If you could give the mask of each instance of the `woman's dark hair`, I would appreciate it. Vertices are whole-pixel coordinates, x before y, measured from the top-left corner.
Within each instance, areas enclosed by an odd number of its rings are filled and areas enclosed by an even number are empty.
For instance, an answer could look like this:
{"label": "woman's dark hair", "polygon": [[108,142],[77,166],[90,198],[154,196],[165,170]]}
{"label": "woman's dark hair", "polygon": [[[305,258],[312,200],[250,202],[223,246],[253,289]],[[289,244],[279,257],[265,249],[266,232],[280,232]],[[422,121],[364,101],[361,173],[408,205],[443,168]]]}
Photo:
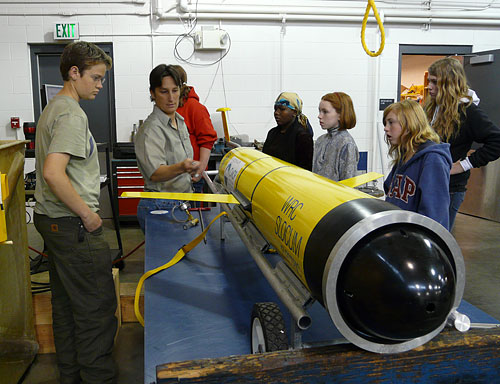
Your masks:
{"label": "woman's dark hair", "polygon": [[173,65],[160,64],[153,69],[149,75],[150,91],[153,92],[156,88],[161,87],[163,78],[169,76],[173,79],[175,84],[180,87],[182,86],[182,82],[181,77],[177,70],[175,69]]}
{"label": "woman's dark hair", "polygon": [[191,89],[191,87],[187,85],[187,74],[183,67],[179,65],[172,65],[172,66],[179,74],[181,78],[182,84],[180,95],[179,103],[179,107],[182,107],[187,99],[189,93]]}
{"label": "woman's dark hair", "polygon": [[110,56],[106,54],[103,50],[96,45],[92,43],[84,41],[78,41],[68,44],[64,49],[60,61],[60,72],[64,81],[68,81],[69,77],[68,73],[72,66],[76,66],[82,75],[86,69],[95,65],[104,63],[108,71],[112,65],[112,60]]}

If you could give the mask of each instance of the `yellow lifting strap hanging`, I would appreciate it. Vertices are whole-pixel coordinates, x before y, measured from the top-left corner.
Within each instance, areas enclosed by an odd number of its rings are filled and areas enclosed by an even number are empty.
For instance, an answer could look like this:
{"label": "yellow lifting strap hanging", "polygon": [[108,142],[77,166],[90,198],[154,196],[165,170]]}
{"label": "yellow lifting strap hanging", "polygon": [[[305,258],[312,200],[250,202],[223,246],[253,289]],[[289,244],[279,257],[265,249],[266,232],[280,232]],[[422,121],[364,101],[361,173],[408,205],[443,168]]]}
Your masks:
{"label": "yellow lifting strap hanging", "polygon": [[[368,55],[372,57],[379,56],[382,52],[384,48],[385,44],[385,34],[384,27],[375,4],[374,0],[368,0],[368,2],[364,16],[362,24],[361,35],[361,40],[363,48]],[[373,8],[373,12],[376,19],[380,31],[381,37],[381,41],[379,50],[375,53],[369,50],[366,45],[365,40],[365,32],[369,14],[371,8]]]}
{"label": "yellow lifting strap hanging", "polygon": [[192,193],[182,193],[160,192],[136,192],[131,191],[127,192],[123,192],[120,197],[137,198],[164,199],[171,200],[196,201],[209,202],[232,204],[239,204],[238,200],[234,196],[230,194],[214,194]]}
{"label": "yellow lifting strap hanging", "polygon": [[140,313],[139,302],[140,295],[144,281],[148,278],[161,271],[169,268],[174,265],[181,260],[186,254],[197,246],[206,235],[207,232],[213,223],[221,217],[223,216],[227,216],[227,212],[222,212],[216,216],[205,229],[202,233],[200,233],[197,237],[187,244],[181,247],[175,255],[170,261],[163,265],[147,272],[141,277],[138,283],[135,294],[134,305],[134,310],[136,317],[141,325],[144,326],[144,320],[142,314]]}
{"label": "yellow lifting strap hanging", "polygon": [[385,175],[374,172],[369,172],[364,174],[347,179],[340,181],[339,182],[339,183],[347,186],[353,188],[367,183],[371,181],[375,180],[384,176]]}

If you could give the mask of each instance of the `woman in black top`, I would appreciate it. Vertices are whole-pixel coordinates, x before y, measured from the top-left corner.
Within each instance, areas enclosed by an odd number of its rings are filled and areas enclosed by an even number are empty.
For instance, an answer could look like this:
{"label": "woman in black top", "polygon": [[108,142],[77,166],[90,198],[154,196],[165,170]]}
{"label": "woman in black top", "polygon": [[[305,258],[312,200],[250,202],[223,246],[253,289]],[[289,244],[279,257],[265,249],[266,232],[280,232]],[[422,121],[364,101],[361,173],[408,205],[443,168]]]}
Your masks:
{"label": "woman in black top", "polygon": [[[432,127],[438,134],[443,142],[450,143],[450,149],[453,163],[450,174],[450,229],[452,228],[458,210],[465,197],[466,186],[470,173],[470,169],[484,166],[500,157],[500,129],[490,121],[486,114],[477,106],[473,103],[470,95],[464,70],[462,64],[454,58],[444,58],[432,63],[428,70],[429,76],[429,99],[425,106],[426,113]],[[473,142],[480,143],[484,145],[468,156]]]}
{"label": "woman in black top", "polygon": [[275,101],[274,110],[274,115],[277,126],[269,131],[265,142],[263,146],[263,152],[295,165],[299,166],[310,171],[312,170],[313,146],[312,130],[306,116],[302,114],[302,101],[296,93],[286,92],[282,92]]}

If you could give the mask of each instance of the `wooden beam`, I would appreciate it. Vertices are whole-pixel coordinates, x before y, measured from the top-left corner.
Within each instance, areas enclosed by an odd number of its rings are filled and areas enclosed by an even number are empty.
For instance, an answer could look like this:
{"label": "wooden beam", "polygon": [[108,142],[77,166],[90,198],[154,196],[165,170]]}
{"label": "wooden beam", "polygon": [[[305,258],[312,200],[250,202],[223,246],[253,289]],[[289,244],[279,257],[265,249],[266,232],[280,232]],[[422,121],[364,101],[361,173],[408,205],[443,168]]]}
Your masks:
{"label": "wooden beam", "polygon": [[500,329],[473,329],[466,333],[461,333],[453,329],[447,329],[423,346],[407,352],[396,354],[377,354],[365,351],[349,344],[289,351],[283,351],[252,355],[243,355],[168,363],[157,367],[157,383],[243,383],[324,383],[328,382],[357,383],[363,382],[378,383],[396,382],[400,383],[409,382],[441,383],[460,382],[469,378],[473,382],[496,383],[500,374]]}

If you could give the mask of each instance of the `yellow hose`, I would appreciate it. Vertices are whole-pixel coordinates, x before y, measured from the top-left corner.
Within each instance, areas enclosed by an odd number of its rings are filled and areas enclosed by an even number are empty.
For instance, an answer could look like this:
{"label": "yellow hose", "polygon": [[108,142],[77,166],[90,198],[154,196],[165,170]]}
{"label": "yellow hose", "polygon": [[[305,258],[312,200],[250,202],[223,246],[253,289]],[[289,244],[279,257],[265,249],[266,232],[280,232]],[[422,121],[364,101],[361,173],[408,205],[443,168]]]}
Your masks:
{"label": "yellow hose", "polygon": [[[368,0],[368,2],[362,24],[361,37],[362,46],[365,51],[369,56],[374,57],[379,56],[382,52],[384,48],[385,44],[385,33],[384,28],[374,1],[375,0]],[[377,22],[381,35],[381,41],[379,50],[375,53],[369,50],[366,45],[365,38],[365,32],[369,14],[371,8],[373,8],[373,12]]]}
{"label": "yellow hose", "polygon": [[134,305],[134,310],[136,317],[141,325],[144,326],[144,320],[139,308],[139,301],[140,295],[144,281],[148,278],[161,271],[169,268],[174,265],[178,262],[190,251],[200,243],[213,223],[217,220],[222,216],[226,216],[228,214],[226,212],[222,212],[213,219],[203,232],[199,234],[196,238],[189,243],[180,248],[173,258],[167,263],[161,266],[147,272],[141,277],[138,283],[135,294]]}

